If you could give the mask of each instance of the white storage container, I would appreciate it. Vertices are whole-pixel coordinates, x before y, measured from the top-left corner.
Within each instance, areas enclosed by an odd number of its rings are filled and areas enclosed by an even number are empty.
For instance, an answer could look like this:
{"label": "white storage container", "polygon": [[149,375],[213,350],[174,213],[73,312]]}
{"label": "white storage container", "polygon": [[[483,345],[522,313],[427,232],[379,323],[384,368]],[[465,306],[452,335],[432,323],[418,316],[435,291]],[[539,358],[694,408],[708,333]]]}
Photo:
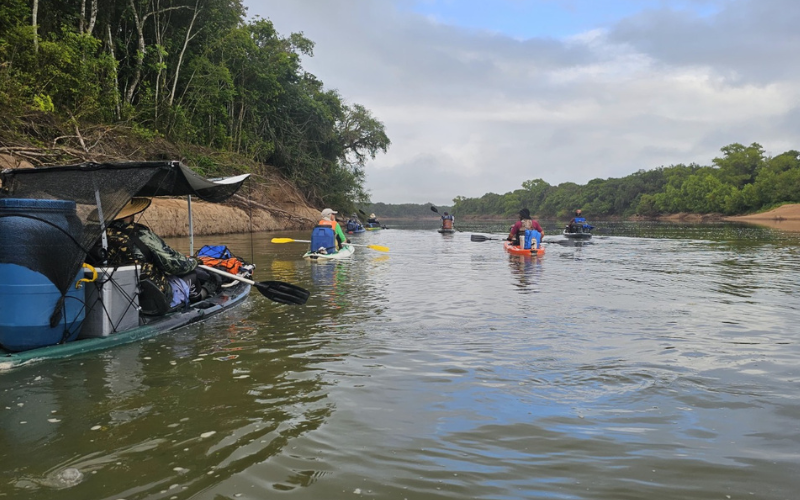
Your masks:
{"label": "white storage container", "polygon": [[96,281],[86,284],[86,315],[79,338],[105,337],[109,335],[131,329],[139,326],[138,278],[139,270],[137,265],[131,265],[115,268],[107,268],[99,267],[95,268],[98,274]]}

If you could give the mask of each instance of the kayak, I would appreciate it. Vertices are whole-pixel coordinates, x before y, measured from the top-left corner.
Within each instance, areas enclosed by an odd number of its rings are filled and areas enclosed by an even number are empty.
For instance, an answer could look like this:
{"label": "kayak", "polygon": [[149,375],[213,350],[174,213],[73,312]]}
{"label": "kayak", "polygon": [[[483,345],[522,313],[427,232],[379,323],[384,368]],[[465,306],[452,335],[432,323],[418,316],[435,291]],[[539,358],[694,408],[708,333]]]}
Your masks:
{"label": "kayak", "polygon": [[[247,268],[247,276],[239,276],[228,286],[220,287],[208,297],[191,304],[170,309],[170,302],[152,282],[139,280],[139,268],[135,264],[112,267],[90,265],[89,260],[102,262],[107,252],[107,242],[101,236],[105,227],[133,197],[176,196],[196,196],[213,203],[220,203],[234,195],[249,175],[207,181],[176,160],[155,162],[93,163],[25,169],[6,169],[0,173],[6,196],[0,199],[0,371],[43,359],[59,359],[144,339],[197,322],[242,303],[255,283],[249,279],[252,267]],[[189,225],[191,229],[191,207],[189,203]]]}
{"label": "kayak", "polygon": [[505,250],[509,253],[513,255],[532,256],[543,256],[545,252],[544,247],[535,250],[533,249],[525,249],[518,246],[512,245],[509,241],[504,241],[503,245]]}
{"label": "kayak", "polygon": [[383,228],[379,226],[377,226],[373,227],[369,226],[365,228],[368,231],[375,231],[380,230]]}
{"label": "kayak", "polygon": [[[91,309],[80,338],[68,342],[17,352],[11,352],[0,348],[0,372],[19,366],[42,360],[67,358],[77,355],[110,348],[116,346],[144,340],[198,322],[205,321],[210,317],[239,305],[249,296],[251,285],[235,280],[230,286],[221,288],[218,293],[201,301],[191,304],[185,308],[180,307],[162,316],[149,317],[141,316],[133,309],[133,327],[120,331],[115,331],[114,326],[105,316],[105,311],[100,312],[100,306]],[[111,292],[107,293],[106,300],[118,298],[110,286]],[[129,315],[121,316],[119,322],[128,321]],[[91,334],[100,336],[82,338],[91,329]],[[113,303],[116,310],[122,309],[118,303]],[[91,313],[98,310],[97,315]],[[116,280],[111,276],[110,281]]]}
{"label": "kayak", "polygon": [[592,238],[592,233],[588,232],[577,232],[571,233],[564,229],[562,235],[567,238],[574,239],[587,240]]}
{"label": "kayak", "polygon": [[365,230],[363,227],[359,227],[359,228],[354,230],[350,230],[346,231],[348,235],[349,234],[356,234],[365,232]]}
{"label": "kayak", "polygon": [[325,254],[314,252],[309,251],[304,254],[303,257],[312,260],[340,260],[348,258],[356,251],[354,246],[345,244],[338,252],[330,254]]}
{"label": "kayak", "polygon": [[456,230],[451,228],[442,228],[438,229],[438,232],[442,234],[452,234],[456,232]]}

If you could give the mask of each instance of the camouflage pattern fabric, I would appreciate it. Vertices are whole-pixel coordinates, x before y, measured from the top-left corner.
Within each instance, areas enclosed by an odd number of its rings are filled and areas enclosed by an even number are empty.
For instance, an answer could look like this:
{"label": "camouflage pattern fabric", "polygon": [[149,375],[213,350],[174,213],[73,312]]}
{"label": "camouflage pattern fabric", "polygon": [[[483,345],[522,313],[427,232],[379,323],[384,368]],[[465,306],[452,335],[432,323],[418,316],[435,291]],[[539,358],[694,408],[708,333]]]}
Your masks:
{"label": "camouflage pattern fabric", "polygon": [[[122,220],[112,222],[107,228],[108,244],[108,260],[110,264],[117,266],[135,263],[141,265],[140,279],[150,279],[168,299],[172,297],[172,290],[167,278],[168,274],[181,276],[194,270],[198,263],[196,259],[188,257],[174,250],[146,226],[135,223],[126,224]],[[144,253],[130,238],[130,234],[135,234],[138,238],[151,252],[153,261],[148,260]]]}

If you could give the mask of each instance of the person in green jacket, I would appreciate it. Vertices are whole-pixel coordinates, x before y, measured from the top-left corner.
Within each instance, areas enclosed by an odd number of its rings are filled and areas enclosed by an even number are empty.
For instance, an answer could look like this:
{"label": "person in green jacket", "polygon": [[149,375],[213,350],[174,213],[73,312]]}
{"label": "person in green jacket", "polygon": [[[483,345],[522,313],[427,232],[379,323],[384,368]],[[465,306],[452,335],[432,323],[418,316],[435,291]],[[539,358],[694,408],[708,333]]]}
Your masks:
{"label": "person in green jacket", "polygon": [[343,244],[350,243],[340,225],[336,220],[335,216],[338,212],[334,211],[330,208],[326,208],[321,211],[321,219],[318,223],[318,226],[329,226],[333,228],[337,245],[336,246],[337,252]]}

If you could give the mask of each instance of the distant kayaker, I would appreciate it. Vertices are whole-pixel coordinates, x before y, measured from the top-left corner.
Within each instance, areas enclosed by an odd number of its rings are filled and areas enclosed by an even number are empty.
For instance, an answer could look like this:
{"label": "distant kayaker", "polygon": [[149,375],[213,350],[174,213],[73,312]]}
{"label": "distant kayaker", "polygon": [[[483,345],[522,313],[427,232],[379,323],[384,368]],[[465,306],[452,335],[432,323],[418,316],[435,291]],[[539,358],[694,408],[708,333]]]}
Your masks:
{"label": "distant kayaker", "polygon": [[371,213],[368,218],[367,222],[370,226],[371,227],[380,227],[380,223],[377,219],[375,214]]}
{"label": "distant kayaker", "polygon": [[[521,246],[520,236],[526,234],[526,231],[533,231],[532,236],[536,237],[536,244],[531,244],[529,248],[534,248],[538,249],[544,234],[543,229],[539,223],[531,218],[530,212],[527,208],[523,208],[519,213],[520,220],[513,225],[508,236],[507,240],[516,246]],[[527,243],[523,246],[528,247]]]}
{"label": "distant kayaker", "polygon": [[359,219],[357,214],[353,213],[350,217],[346,223],[346,228],[348,233],[358,231],[364,228],[363,227]]}
{"label": "distant kayaker", "polygon": [[454,216],[449,214],[448,212],[444,212],[444,215],[441,216],[442,224],[442,229],[453,229],[454,221]]}
{"label": "distant kayaker", "polygon": [[577,209],[574,213],[574,217],[570,221],[568,225],[568,232],[572,233],[575,232],[577,228],[582,226],[585,222],[585,218],[583,218],[581,209]]}
{"label": "distant kayaker", "polygon": [[321,213],[321,219],[312,232],[311,242],[311,250],[314,251],[326,250],[319,253],[334,253],[338,251],[344,243],[350,243],[338,222],[336,221],[335,216],[338,212],[326,207]]}

